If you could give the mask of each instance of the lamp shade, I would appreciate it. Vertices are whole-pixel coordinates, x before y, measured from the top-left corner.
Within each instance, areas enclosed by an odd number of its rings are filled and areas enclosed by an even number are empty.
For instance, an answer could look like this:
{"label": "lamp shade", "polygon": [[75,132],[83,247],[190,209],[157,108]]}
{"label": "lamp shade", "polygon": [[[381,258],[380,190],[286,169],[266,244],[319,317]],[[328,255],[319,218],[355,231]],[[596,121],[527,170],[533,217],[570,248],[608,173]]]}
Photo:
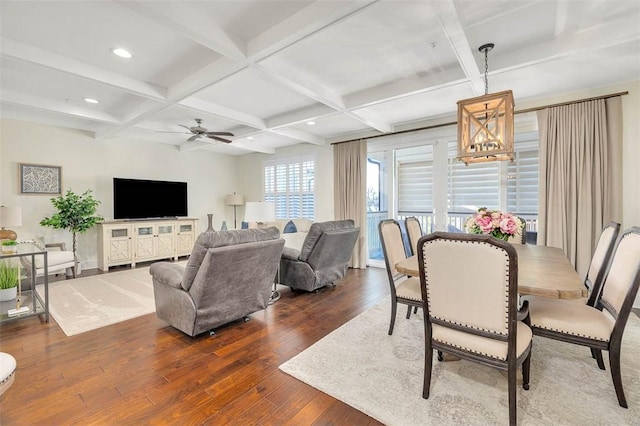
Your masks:
{"label": "lamp shade", "polygon": [[275,204],[267,202],[247,202],[245,208],[245,215],[244,220],[247,222],[267,222],[275,220]]}
{"label": "lamp shade", "polygon": [[234,206],[243,205],[244,203],[244,199],[243,195],[234,193],[235,194],[230,194],[225,197],[225,204],[227,205]]}
{"label": "lamp shade", "polygon": [[22,226],[22,214],[21,207],[8,207],[2,206],[0,209],[0,227],[5,227]]}

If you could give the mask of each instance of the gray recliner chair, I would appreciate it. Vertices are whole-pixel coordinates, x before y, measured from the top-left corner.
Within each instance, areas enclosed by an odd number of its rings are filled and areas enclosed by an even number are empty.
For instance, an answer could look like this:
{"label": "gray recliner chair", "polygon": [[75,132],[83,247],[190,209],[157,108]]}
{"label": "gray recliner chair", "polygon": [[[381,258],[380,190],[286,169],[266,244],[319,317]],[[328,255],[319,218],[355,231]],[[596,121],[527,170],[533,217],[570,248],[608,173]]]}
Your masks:
{"label": "gray recliner chair", "polygon": [[186,267],[168,262],[159,262],[151,265],[150,272],[153,278],[154,295],[157,316],[174,327],[191,336],[197,335],[220,326],[266,308],[268,303],[284,244],[275,226],[263,229],[256,229],[202,233],[197,239]]}
{"label": "gray recliner chair", "polygon": [[354,226],[353,220],[334,221],[322,222],[312,224],[302,246],[301,250],[285,247],[280,263],[279,283],[298,290],[313,291],[342,279],[345,275],[348,263],[351,258],[353,250],[359,234],[359,229]]}

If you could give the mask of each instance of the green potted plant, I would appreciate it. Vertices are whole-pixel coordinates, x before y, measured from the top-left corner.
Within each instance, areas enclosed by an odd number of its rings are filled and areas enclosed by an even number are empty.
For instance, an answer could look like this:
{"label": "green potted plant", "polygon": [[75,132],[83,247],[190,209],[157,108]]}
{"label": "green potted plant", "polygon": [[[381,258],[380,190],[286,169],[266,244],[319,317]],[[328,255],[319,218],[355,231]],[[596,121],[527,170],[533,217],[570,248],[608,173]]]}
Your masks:
{"label": "green potted plant", "polygon": [[77,234],[85,232],[104,219],[96,213],[100,201],[94,199],[90,189],[79,195],[69,189],[66,194],[51,199],[51,203],[59,211],[50,217],[45,217],[40,223],[41,226],[51,227],[57,229],[65,229],[71,232],[72,236],[74,261],[77,269],[78,262],[77,257]]}
{"label": "green potted plant", "polygon": [[19,263],[15,258],[0,259],[0,301],[7,301],[15,299],[17,295],[17,288],[20,278],[20,270]]}
{"label": "green potted plant", "polygon": [[15,240],[11,240],[5,239],[6,240],[2,240],[1,245],[2,245],[1,249],[2,253],[7,254],[12,254],[17,252],[17,243]]}

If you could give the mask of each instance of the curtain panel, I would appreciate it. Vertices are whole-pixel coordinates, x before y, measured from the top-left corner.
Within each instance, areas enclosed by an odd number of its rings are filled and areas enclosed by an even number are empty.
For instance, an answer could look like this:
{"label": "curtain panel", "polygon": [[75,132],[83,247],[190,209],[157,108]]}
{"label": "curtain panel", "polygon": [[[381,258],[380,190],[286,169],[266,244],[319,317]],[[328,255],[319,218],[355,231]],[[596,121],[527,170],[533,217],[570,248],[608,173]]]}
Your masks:
{"label": "curtain panel", "polygon": [[622,108],[620,96],[548,108],[538,111],[540,151],[538,244],[562,248],[580,275],[584,277],[587,272],[595,246],[604,225],[611,221],[621,222],[622,200]]}
{"label": "curtain panel", "polygon": [[334,165],[334,215],[336,220],[351,219],[355,221],[355,226],[360,228],[360,232],[349,267],[365,269],[367,261],[366,224],[366,181],[367,159],[367,145],[365,140],[360,140],[351,142],[333,145]]}

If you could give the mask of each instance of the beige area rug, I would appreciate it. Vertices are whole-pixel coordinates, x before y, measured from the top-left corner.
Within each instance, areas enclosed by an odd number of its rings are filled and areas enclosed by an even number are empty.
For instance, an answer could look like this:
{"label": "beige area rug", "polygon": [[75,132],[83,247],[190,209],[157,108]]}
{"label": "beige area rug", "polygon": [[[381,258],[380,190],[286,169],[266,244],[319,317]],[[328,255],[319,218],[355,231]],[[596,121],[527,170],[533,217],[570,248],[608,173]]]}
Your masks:
{"label": "beige area rug", "polygon": [[[387,336],[390,313],[389,298],[347,323],[281,366],[281,370],[388,425],[508,425],[508,402],[506,373],[468,361],[437,362],[435,355],[430,399],[421,398],[422,392],[424,354],[422,312],[405,320],[406,309],[399,309],[393,336]],[[525,425],[640,425],[640,320],[632,313],[623,339],[622,358],[622,377],[629,410],[618,405],[605,354],[606,371],[599,370],[588,349],[536,337],[533,344],[530,390],[525,392],[520,385],[522,376],[518,372],[518,424]]]}
{"label": "beige area rug", "polygon": [[[152,280],[148,267],[116,272],[49,283],[49,299],[50,313],[66,335],[71,336],[147,314],[155,312],[155,305],[153,293]],[[44,299],[44,285],[37,285],[37,291]]]}

